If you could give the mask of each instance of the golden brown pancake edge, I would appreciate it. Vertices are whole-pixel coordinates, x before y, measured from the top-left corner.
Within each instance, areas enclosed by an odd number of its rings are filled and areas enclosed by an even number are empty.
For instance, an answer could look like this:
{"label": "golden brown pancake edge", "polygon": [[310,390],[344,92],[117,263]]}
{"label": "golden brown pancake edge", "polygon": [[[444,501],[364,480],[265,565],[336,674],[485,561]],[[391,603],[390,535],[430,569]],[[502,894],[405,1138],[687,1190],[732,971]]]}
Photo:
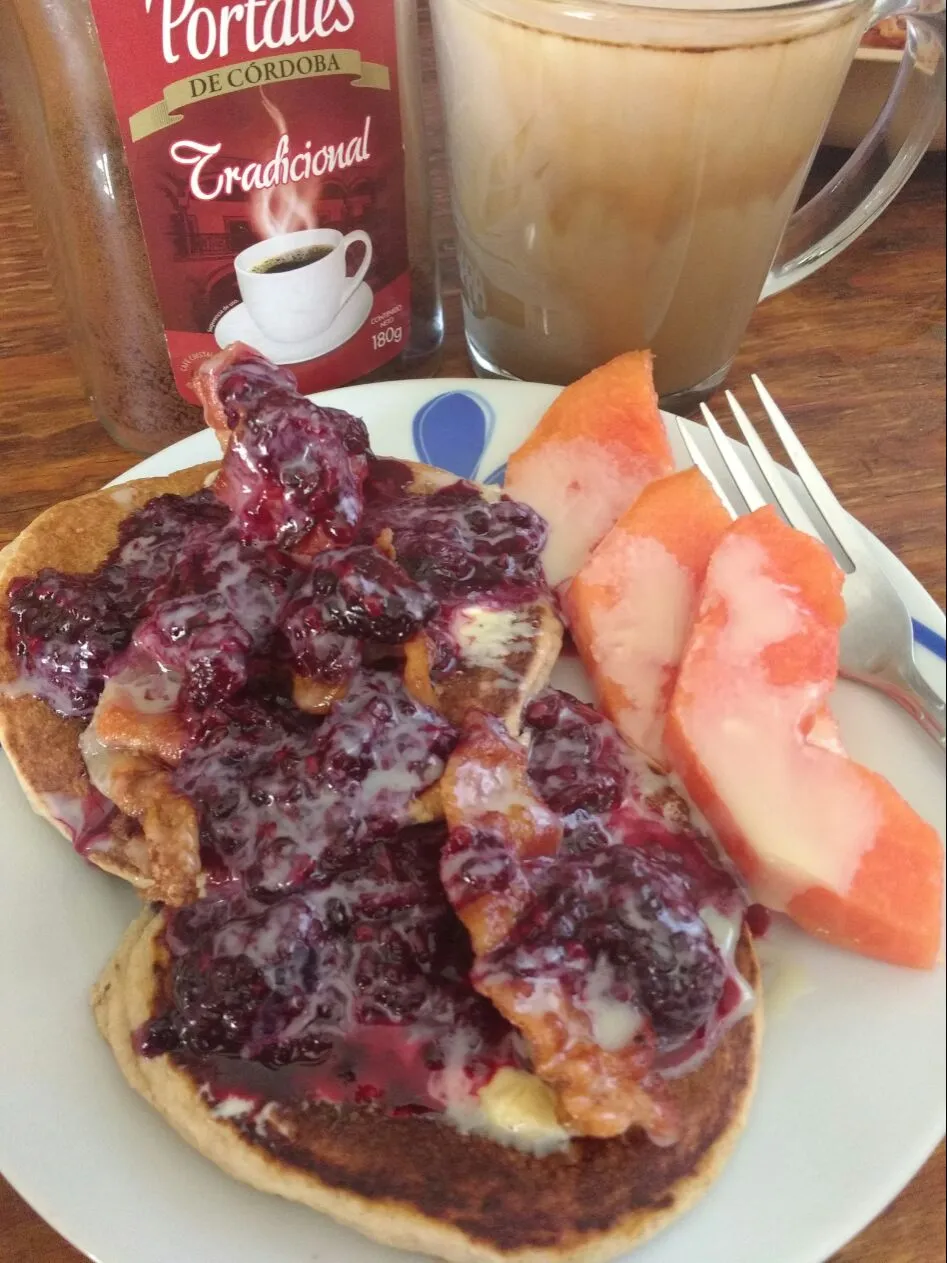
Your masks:
{"label": "golden brown pancake edge", "polygon": [[[52,823],[67,838],[71,832],[54,813],[55,800],[82,800],[92,789],[77,742],[84,725],[80,720],[62,718],[38,697],[2,691],[17,680],[17,668],[9,647],[9,610],[7,594],[9,583],[16,577],[31,577],[47,566],[75,574],[92,572],[116,545],[120,524],[127,516],[157,496],[165,494],[188,495],[199,490],[218,465],[209,462],[165,476],[132,481],[59,503],[44,511],[0,553],[0,742],[34,811]],[[141,886],[146,879],[128,852],[132,823],[122,818],[116,824],[112,841],[90,857],[98,865]]]}
{"label": "golden brown pancake edge", "polygon": [[[308,1104],[298,1108],[274,1107],[262,1131],[256,1123],[216,1117],[200,1092],[200,1070],[171,1056],[144,1059],[133,1050],[132,1033],[151,1016],[165,957],[160,937],[162,914],[145,913],[131,928],[92,995],[96,1019],[129,1082],[193,1146],[234,1177],[257,1188],[302,1203],[388,1245],[418,1250],[458,1263],[601,1263],[646,1240],[693,1204],[713,1183],[742,1131],[755,1083],[762,1019],[761,1004],[728,1032],[711,1058],[695,1073],[670,1082],[685,1121],[681,1141],[670,1148],[656,1148],[638,1131],[607,1141],[575,1140],[566,1151],[537,1158],[429,1118],[390,1118],[361,1108]],[[738,964],[759,995],[759,967],[749,934],[745,930],[738,951]]]}

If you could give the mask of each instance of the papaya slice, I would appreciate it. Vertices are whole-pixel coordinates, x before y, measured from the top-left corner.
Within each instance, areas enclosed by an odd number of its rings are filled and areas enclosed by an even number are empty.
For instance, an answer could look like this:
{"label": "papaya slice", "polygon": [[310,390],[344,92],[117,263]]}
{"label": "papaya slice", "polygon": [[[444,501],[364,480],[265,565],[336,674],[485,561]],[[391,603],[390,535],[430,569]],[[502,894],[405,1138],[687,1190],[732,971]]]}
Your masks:
{"label": "papaya slice", "polygon": [[700,471],[693,467],[650,483],[591,553],[563,596],[563,607],[577,650],[592,679],[600,705],[625,738],[660,766],[668,766],[663,736],[666,715],[704,574],[713,550],[730,525],[731,518]]}
{"label": "papaya slice", "polygon": [[837,672],[839,631],[844,619],[841,571],[822,544],[788,526],[768,507],[731,524],[710,560],[695,621],[685,648],[665,728],[665,745],[673,767],[760,901],[786,913],[804,929],[829,942],[889,962],[921,968],[933,967],[940,947],[944,852],[937,834],[881,776],[846,757],[820,717]]}
{"label": "papaya slice", "polygon": [[621,355],[564,389],[525,442],[509,459],[504,488],[507,494],[530,505],[545,517],[550,527],[544,558],[547,577],[553,587],[575,575],[594,546],[651,480],[673,473],[673,459],[654,388],[651,352],[637,351]]}

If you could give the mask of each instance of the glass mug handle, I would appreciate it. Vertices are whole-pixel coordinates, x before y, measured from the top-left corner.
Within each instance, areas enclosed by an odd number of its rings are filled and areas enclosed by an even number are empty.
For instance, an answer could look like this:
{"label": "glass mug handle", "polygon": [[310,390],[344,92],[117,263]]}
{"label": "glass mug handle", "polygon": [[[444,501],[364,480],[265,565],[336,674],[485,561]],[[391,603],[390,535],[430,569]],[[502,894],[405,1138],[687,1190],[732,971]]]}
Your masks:
{"label": "glass mug handle", "polygon": [[[869,25],[896,15],[905,17],[908,30],[906,48],[890,94],[878,118],[847,161],[827,185],[792,215],[782,239],[761,297],[771,296],[805,278],[835,257],[877,218],[901,189],[927,149],[943,115],[945,79],[945,21],[943,0],[877,0],[870,14]],[[910,122],[903,123],[909,110]]]}

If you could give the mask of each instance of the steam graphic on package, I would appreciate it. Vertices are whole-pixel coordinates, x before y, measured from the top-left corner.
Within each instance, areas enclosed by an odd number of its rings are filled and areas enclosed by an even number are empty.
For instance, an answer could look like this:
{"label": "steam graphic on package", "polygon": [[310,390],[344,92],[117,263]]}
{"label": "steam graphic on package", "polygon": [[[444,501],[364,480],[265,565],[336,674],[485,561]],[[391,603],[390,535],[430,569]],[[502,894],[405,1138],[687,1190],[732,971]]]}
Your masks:
{"label": "steam graphic on package", "polygon": [[[370,154],[370,118],[363,133],[329,151],[328,146],[314,153],[309,148],[290,157],[288,130],[282,116],[261,89],[262,100],[278,129],[279,139],[275,155],[260,173],[265,184],[275,177],[281,181],[251,192],[248,205],[251,226],[262,237],[234,257],[234,271],[241,302],[231,307],[215,323],[213,332],[220,348],[238,340],[253,346],[276,363],[293,364],[321,357],[352,338],[369,317],[374,295],[365,280],[371,266],[373,251],[370,235],[360,228],[344,233],[333,227],[320,227],[318,213],[319,177],[310,173],[331,162],[342,172],[364,161]],[[302,183],[290,183],[294,168],[305,172]],[[359,260],[350,275],[350,259]]]}

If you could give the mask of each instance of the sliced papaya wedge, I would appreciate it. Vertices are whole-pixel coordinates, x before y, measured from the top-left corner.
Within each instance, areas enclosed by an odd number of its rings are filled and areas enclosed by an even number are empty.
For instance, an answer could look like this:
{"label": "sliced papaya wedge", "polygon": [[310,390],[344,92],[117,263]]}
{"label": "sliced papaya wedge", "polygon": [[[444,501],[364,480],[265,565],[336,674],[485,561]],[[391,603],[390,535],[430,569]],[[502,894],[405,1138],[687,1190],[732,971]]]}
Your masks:
{"label": "sliced papaya wedge", "polygon": [[563,608],[580,657],[592,678],[601,706],[626,738],[662,767],[668,765],[663,736],[665,720],[680,660],[710,556],[730,524],[730,518],[704,476],[694,467],[650,483],[598,544],[563,596]]}
{"label": "sliced papaya wedge", "polygon": [[847,758],[819,718],[837,673],[839,632],[844,618],[842,573],[821,543],[785,525],[768,507],[737,521],[729,528],[710,560],[698,610],[682,660],[664,734],[671,763],[761,902],[785,912],[807,931],[832,943],[889,962],[923,968],[934,965],[940,944],[943,891],[943,848],[937,834],[881,776]]}
{"label": "sliced papaya wedge", "polygon": [[509,495],[532,506],[548,520],[550,531],[544,557],[547,577],[554,586],[574,576],[593,547],[650,481],[673,472],[673,459],[654,388],[651,352],[637,351],[621,355],[564,389],[522,446],[509,458],[504,489]]}

